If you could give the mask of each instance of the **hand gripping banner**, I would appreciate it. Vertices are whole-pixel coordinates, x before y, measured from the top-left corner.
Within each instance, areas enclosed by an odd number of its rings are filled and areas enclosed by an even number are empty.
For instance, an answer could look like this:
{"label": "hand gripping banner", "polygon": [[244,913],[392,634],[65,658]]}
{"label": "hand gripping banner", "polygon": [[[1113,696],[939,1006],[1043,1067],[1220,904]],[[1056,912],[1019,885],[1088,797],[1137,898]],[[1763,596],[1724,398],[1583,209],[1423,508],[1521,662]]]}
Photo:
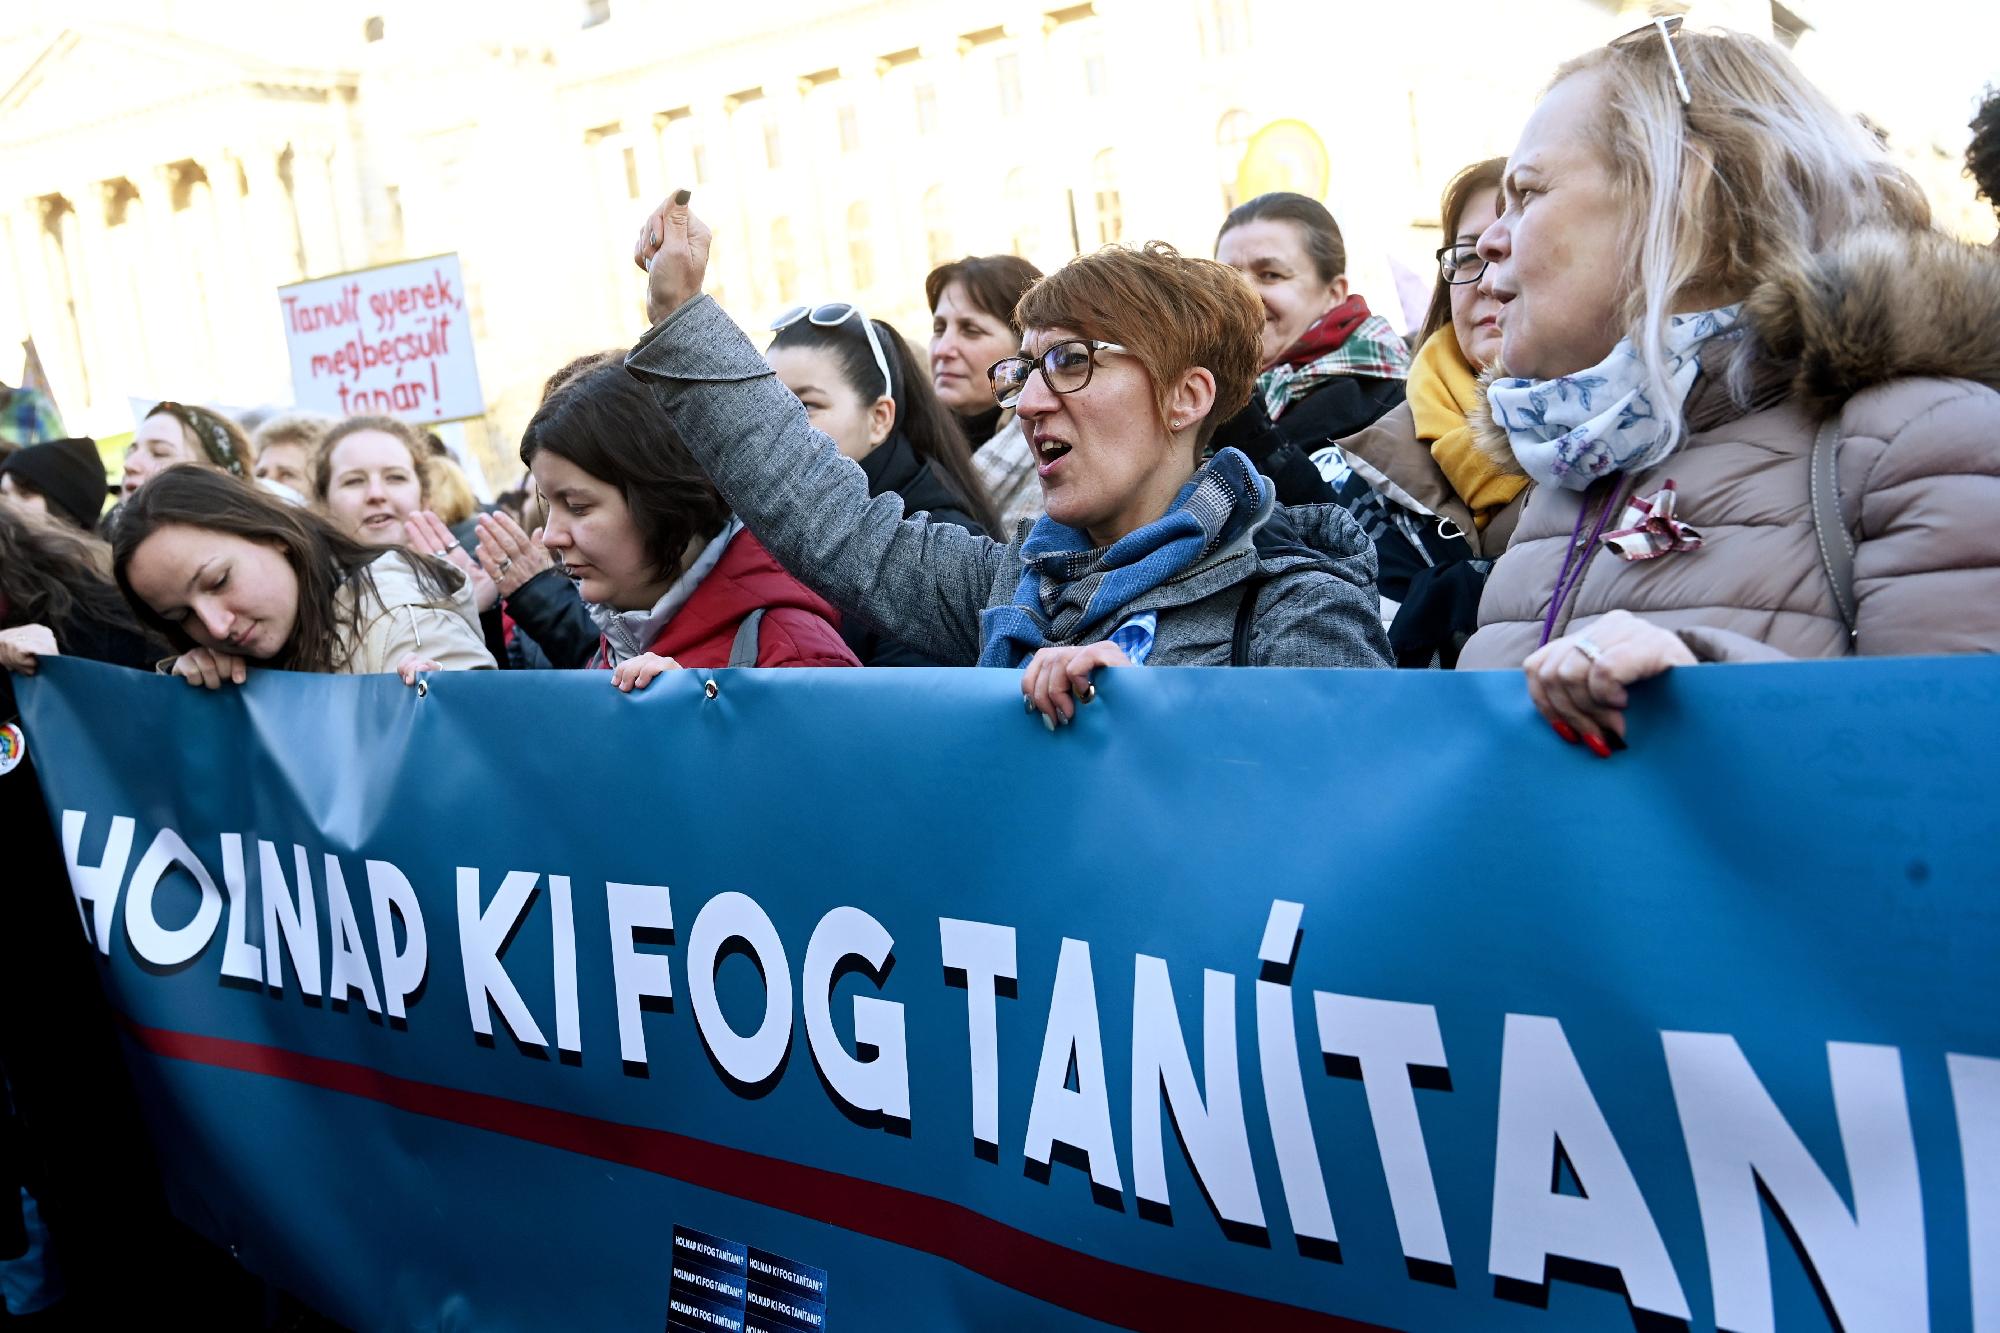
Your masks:
{"label": "hand gripping banner", "polygon": [[1053,735],[1021,711],[1014,674],[978,671],[673,673],[626,697],[595,673],[451,673],[420,694],[393,680],[261,674],[220,694],[66,659],[21,682],[26,729],[71,868],[75,913],[117,1010],[177,1211],[248,1264],[358,1329],[1583,1329],[2000,1329],[2000,798],[2000,663],[1967,659],[1689,668],[1636,693],[1630,751],[1603,762],[1550,736],[1514,673],[1110,671],[1075,724]]}

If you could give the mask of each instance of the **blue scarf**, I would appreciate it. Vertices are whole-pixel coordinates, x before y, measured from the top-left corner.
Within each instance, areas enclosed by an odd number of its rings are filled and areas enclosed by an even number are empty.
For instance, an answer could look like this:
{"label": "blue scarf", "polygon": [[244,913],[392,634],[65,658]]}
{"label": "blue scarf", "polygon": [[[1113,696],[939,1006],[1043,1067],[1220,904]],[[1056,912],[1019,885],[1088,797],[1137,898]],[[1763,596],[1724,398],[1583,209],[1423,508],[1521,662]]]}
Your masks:
{"label": "blue scarf", "polygon": [[1021,667],[1040,647],[1074,642],[1094,627],[1140,608],[1133,604],[1162,585],[1192,569],[1265,511],[1271,486],[1240,451],[1229,447],[1219,452],[1182,488],[1163,516],[1103,548],[1093,548],[1087,533],[1041,517],[1022,546],[1023,572],[1011,604],[981,611],[982,650],[978,666]]}

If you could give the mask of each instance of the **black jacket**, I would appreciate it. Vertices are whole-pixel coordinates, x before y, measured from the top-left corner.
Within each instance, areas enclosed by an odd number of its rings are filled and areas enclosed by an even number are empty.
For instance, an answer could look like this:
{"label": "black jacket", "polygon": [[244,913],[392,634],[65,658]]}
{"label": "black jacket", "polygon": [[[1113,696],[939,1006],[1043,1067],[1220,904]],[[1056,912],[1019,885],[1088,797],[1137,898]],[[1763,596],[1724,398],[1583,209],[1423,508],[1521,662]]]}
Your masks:
{"label": "black jacket", "polygon": [[[504,600],[508,615],[546,659],[546,665],[558,669],[580,669],[588,667],[598,647],[602,632],[590,615],[575,586],[557,567],[539,572]],[[507,663],[516,666],[539,666],[523,644],[523,659]]]}
{"label": "black jacket", "polygon": [[[919,454],[899,429],[860,461],[872,497],[894,491],[903,501],[905,518],[927,511],[931,520],[955,524],[976,535],[985,535],[982,527],[965,508],[965,502],[949,479]],[[884,636],[861,617],[844,616],[842,636],[864,666],[936,666],[942,664],[895,640]]]}

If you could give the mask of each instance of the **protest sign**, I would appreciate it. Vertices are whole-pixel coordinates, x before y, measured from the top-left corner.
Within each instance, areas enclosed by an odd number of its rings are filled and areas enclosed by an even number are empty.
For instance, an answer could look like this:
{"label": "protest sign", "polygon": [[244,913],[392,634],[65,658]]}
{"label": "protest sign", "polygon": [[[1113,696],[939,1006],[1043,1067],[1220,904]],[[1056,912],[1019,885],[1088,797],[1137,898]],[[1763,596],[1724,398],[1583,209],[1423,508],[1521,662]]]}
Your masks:
{"label": "protest sign", "polygon": [[259,673],[220,693],[65,659],[20,682],[28,734],[69,859],[78,919],[120,1013],[177,1208],[205,1232],[337,1319],[362,1328],[1459,1328],[2000,1329],[2000,910],[1990,758],[2000,740],[2000,664],[1971,658],[1683,669],[1635,693],[1631,750],[1605,763],[1550,736],[1514,673],[1109,670],[1075,724],[1052,735],[1022,711],[1013,672],[676,672],[623,696],[599,673],[465,673],[399,681]]}
{"label": "protest sign", "polygon": [[280,287],[279,300],[292,371],[295,401],[300,407],[339,416],[366,414],[388,415],[417,424],[474,417],[485,413],[458,256],[449,254],[353,271]]}

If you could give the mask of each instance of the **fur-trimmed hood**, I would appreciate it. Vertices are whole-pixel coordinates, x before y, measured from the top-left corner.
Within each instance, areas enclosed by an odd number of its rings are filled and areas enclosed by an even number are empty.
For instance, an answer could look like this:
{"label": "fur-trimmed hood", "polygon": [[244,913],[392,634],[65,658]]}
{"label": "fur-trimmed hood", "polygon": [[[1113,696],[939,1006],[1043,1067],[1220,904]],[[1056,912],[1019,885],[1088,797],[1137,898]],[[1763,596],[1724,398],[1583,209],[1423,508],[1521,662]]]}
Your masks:
{"label": "fur-trimmed hood", "polygon": [[[1870,229],[1848,235],[1797,269],[1766,279],[1745,300],[1745,319],[1757,381],[1777,381],[1814,416],[1826,416],[1860,391],[1893,380],[1917,377],[1964,378],[2000,389],[2000,254],[1935,232]],[[1485,394],[1486,383],[1506,372],[1495,366],[1481,376],[1478,401],[1469,418],[1478,447],[1508,472],[1521,472],[1506,435],[1493,421]]]}

